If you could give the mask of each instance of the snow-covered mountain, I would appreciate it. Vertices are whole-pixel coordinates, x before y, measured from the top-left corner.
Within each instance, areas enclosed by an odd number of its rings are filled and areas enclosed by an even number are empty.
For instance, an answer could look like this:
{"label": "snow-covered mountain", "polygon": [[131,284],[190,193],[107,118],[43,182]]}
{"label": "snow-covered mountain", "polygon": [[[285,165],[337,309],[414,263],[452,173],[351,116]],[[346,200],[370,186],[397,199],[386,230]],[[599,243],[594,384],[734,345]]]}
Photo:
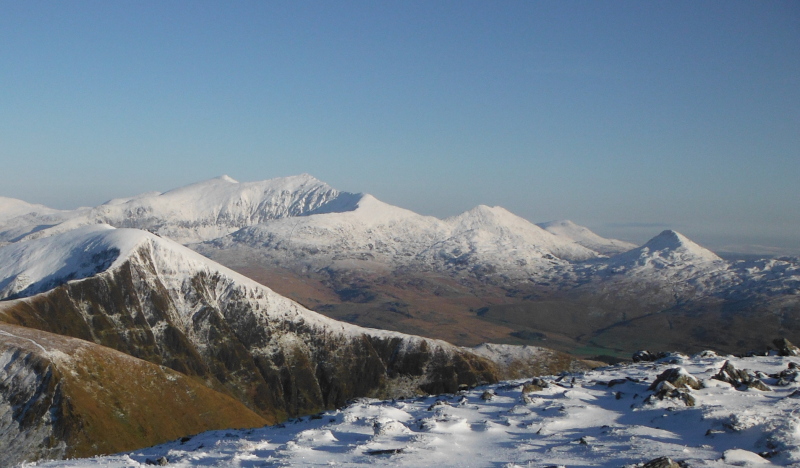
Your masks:
{"label": "snow-covered mountain", "polygon": [[[210,388],[232,396],[270,422],[340,406],[352,398],[410,396],[419,392],[436,393],[457,391],[459,387],[497,381],[504,369],[476,352],[440,341],[386,331],[366,329],[330,319],[311,311],[173,241],[141,230],[92,225],[34,240],[22,241],[0,248],[4,290],[2,298],[17,297],[13,300],[0,301],[0,322],[85,340],[167,367],[205,383]],[[544,349],[533,357],[542,368],[562,369],[563,357]],[[71,422],[86,430],[98,431],[91,421]],[[16,396],[0,393],[9,402]]]}
{"label": "snow-covered mountain", "polygon": [[[36,217],[18,215],[26,209],[16,209],[17,219],[11,218],[7,220],[17,238],[24,229],[28,229],[28,238],[44,237],[86,225],[104,223],[118,227],[132,227],[147,230],[183,243],[203,241],[226,235],[240,228],[276,218],[307,215],[317,210],[324,212],[329,209],[344,210],[352,209],[353,194],[339,192],[309,175],[241,183],[224,176],[162,193],[147,193],[134,197],[111,200],[100,206],[63,212],[44,212]],[[9,240],[10,235],[2,232],[0,239]]]}
{"label": "snow-covered mountain", "polygon": [[443,466],[499,466],[511,468],[557,466],[675,468],[683,466],[717,468],[733,466],[796,466],[800,461],[800,422],[797,415],[800,391],[797,357],[763,356],[743,359],[706,352],[692,357],[674,354],[656,362],[622,365],[587,372],[505,382],[454,394],[393,401],[358,400],[346,407],[282,425],[251,430],[210,432],[148,449],[105,457],[44,463],[41,467],[78,468],[98,467],[123,468],[161,460],[175,467],[216,466],[393,466],[416,467]]}
{"label": "snow-covered mountain", "polygon": [[[369,195],[340,192],[311,177],[302,176],[241,184],[225,176],[167,192],[112,200],[98,207],[63,211],[0,198],[0,322],[83,340],[177,371],[217,392],[231,396],[268,421],[342,406],[352,398],[451,392],[520,372],[556,372],[576,365],[574,358],[533,346],[522,353],[494,346],[471,350],[428,338],[359,327],[326,318],[209,259],[271,271],[301,279],[322,276],[321,287],[331,287],[346,309],[350,296],[385,302],[388,321],[407,316],[417,333],[431,323],[452,327],[466,319],[494,328],[496,336],[562,340],[619,351],[641,342],[692,347],[711,342],[724,349],[758,344],[774,336],[800,337],[800,261],[796,258],[727,262],[678,233],[666,230],[638,249],[605,239],[567,221],[537,226],[498,207],[480,206],[444,221],[386,204]],[[22,380],[45,378],[49,358],[39,356],[10,366]],[[20,387],[0,382],[0,437],[13,425],[4,415]],[[615,248],[628,250],[608,258]]]}
{"label": "snow-covered mountain", "polygon": [[616,266],[629,266],[654,268],[659,269],[681,264],[720,264],[724,263],[721,258],[709,250],[700,246],[676,231],[670,230],[665,230],[642,246],[616,256],[611,263]]}
{"label": "snow-covered mountain", "polygon": [[0,196],[0,222],[5,222],[13,218],[28,215],[34,216],[55,214],[58,211],[42,205],[31,204],[24,201]]}
{"label": "snow-covered mountain", "polygon": [[609,239],[601,237],[587,228],[576,224],[568,220],[557,220],[544,223],[539,223],[536,225],[559,237],[570,239],[587,248],[608,256],[612,256],[635,248],[638,246],[632,243],[615,239]]}
{"label": "snow-covered mountain", "polygon": [[[506,250],[513,245],[521,256],[512,262],[551,256],[571,262],[597,257],[597,252],[578,245],[572,239],[553,235],[501,208],[479,207],[444,221],[421,215],[381,202],[369,195],[340,192],[308,175],[241,183],[225,176],[162,193],[148,193],[133,197],[113,200],[94,208],[84,208],[72,211],[42,210],[33,205],[9,208],[5,220],[0,217],[0,242],[44,237],[86,225],[105,223],[113,226],[144,229],[184,244],[216,240],[246,227],[257,227],[252,234],[242,233],[234,241],[246,242],[248,235],[259,238],[274,229],[274,236],[292,237],[292,241],[300,241],[302,232],[291,228],[297,227],[321,235],[317,242],[339,248],[342,255],[359,254],[375,242],[387,243],[389,251],[412,257],[421,254],[439,255],[434,246],[437,242],[449,242],[450,249],[467,254],[492,256],[491,251]],[[293,219],[287,231],[287,223],[272,223],[272,220]],[[503,258],[488,258],[496,263],[503,263]]]}
{"label": "snow-covered mountain", "polygon": [[[5,215],[0,215],[0,243],[28,242],[98,223],[144,229],[179,242],[225,265],[246,269],[273,282],[290,273],[297,281],[318,280],[312,288],[327,288],[346,303],[349,297],[377,298],[377,313],[389,314],[399,306],[417,310],[406,314],[410,319],[446,308],[477,309],[513,298],[525,301],[564,300],[603,306],[591,313],[610,322],[677,308],[697,310],[726,303],[738,308],[772,310],[780,316],[798,308],[797,260],[789,258],[767,261],[727,262],[678,233],[666,231],[639,248],[611,239],[605,239],[566,220],[535,225],[498,207],[481,206],[444,220],[422,215],[381,202],[370,195],[341,192],[307,175],[256,182],[240,183],[224,176],[160,194],[152,193],[110,201],[98,207],[63,212],[5,199]],[[33,284],[30,272],[13,272],[0,279],[0,291],[12,296]],[[300,291],[295,298],[323,310],[331,305],[326,298]],[[485,303],[446,301],[446,297],[486,297]],[[397,323],[398,315],[359,323]],[[537,330],[523,329],[510,331],[536,337]],[[339,316],[358,317],[363,311],[341,312]],[[426,323],[443,323],[455,318],[431,318]],[[409,286],[420,293],[420,299],[408,295]],[[433,305],[427,298],[434,295],[441,301]],[[414,334],[426,328],[417,321]],[[62,271],[50,280],[65,277]]]}
{"label": "snow-covered mountain", "polygon": [[481,206],[455,217],[443,220],[418,214],[383,203],[369,195],[361,195],[352,211],[330,213],[273,220],[240,230],[230,235],[192,248],[213,258],[236,255],[256,258],[263,257],[266,262],[283,265],[303,265],[317,270],[330,267],[381,271],[408,268],[423,271],[459,272],[496,271],[509,276],[525,278],[534,275],[541,276],[570,262],[596,258],[598,254],[568,239],[559,238],[501,208]]}

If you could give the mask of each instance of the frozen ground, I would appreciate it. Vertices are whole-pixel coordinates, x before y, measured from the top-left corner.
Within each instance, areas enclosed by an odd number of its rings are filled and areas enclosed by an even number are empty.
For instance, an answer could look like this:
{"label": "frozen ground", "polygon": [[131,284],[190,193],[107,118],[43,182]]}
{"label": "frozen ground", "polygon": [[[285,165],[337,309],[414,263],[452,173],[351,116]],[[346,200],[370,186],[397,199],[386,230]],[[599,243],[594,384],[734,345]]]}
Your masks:
{"label": "frozen ground", "polygon": [[[660,361],[610,367],[589,372],[544,378],[548,387],[537,391],[526,379],[473,389],[460,394],[391,401],[359,400],[342,409],[287,422],[279,426],[240,431],[216,431],[125,454],[89,459],[51,462],[26,466],[69,467],[138,467],[165,457],[171,467],[203,466],[250,467],[263,466],[445,466],[506,467],[527,466],[611,467],[632,466],[665,456],[693,467],[793,465],[800,461],[800,403],[796,370],[789,368],[800,363],[800,358],[775,356],[747,358],[721,357],[711,353],[690,358],[678,355]],[[684,369],[702,384],[703,388],[682,390],[694,399],[695,406],[686,406],[684,397],[657,399],[649,387],[664,370],[677,367]],[[767,391],[735,386],[712,378],[728,359],[738,369],[747,369],[769,387]]]}

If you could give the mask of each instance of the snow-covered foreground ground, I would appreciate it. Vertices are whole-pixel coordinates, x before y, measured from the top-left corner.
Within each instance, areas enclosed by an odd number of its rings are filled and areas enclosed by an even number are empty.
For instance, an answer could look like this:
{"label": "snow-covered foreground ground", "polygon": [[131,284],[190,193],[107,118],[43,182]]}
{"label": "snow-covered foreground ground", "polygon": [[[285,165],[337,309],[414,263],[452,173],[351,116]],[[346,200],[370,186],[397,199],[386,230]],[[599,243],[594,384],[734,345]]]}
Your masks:
{"label": "snow-covered foreground ground", "polygon": [[[250,430],[211,432],[135,452],[98,458],[44,463],[27,466],[70,467],[136,467],[166,459],[171,467],[214,466],[248,467],[265,466],[454,466],[507,467],[524,466],[613,467],[630,466],[666,456],[694,467],[789,465],[800,463],[800,391],[800,378],[792,367],[800,363],[800,358],[771,356],[747,358],[722,357],[711,353],[688,358],[677,354],[662,361],[615,366],[584,373],[543,378],[550,386],[539,391],[526,384],[531,380],[521,380],[468,390],[460,394],[391,401],[359,400],[346,408],[291,421],[283,425]],[[700,381],[703,388],[674,392],[678,397],[659,400],[649,387],[664,370],[680,367]],[[738,369],[747,369],[772,390],[765,391],[712,379],[728,360]],[[686,406],[684,401],[693,399],[695,406]]]}

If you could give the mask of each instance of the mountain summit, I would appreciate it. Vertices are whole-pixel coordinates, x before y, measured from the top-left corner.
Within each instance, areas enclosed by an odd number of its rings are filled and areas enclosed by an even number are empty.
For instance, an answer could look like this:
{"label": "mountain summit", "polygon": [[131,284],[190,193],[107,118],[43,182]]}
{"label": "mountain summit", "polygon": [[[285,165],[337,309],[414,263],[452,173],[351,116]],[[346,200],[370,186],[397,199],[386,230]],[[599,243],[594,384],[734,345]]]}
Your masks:
{"label": "mountain summit", "polygon": [[650,264],[661,266],[676,264],[722,262],[721,258],[709,250],[702,247],[676,231],[670,230],[665,230],[642,246],[620,255],[615,258],[618,263],[629,261],[635,262],[641,265]]}

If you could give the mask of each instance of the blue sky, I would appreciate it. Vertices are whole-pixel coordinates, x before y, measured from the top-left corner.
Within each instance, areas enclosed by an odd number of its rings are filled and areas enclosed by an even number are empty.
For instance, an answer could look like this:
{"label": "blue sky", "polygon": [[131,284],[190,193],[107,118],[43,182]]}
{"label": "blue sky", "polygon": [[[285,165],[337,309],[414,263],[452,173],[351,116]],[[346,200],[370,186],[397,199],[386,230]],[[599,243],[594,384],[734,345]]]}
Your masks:
{"label": "blue sky", "polygon": [[162,191],[224,174],[246,182],[307,172],[341,190],[371,193],[380,199],[427,215],[451,216],[479,204],[501,205],[533,222],[568,218],[602,234],[642,242],[669,226],[708,246],[761,243],[800,251],[800,1],[639,2],[427,1],[381,2],[275,1],[239,2],[171,1],[23,2],[0,0],[0,195],[67,209],[152,190]]}

